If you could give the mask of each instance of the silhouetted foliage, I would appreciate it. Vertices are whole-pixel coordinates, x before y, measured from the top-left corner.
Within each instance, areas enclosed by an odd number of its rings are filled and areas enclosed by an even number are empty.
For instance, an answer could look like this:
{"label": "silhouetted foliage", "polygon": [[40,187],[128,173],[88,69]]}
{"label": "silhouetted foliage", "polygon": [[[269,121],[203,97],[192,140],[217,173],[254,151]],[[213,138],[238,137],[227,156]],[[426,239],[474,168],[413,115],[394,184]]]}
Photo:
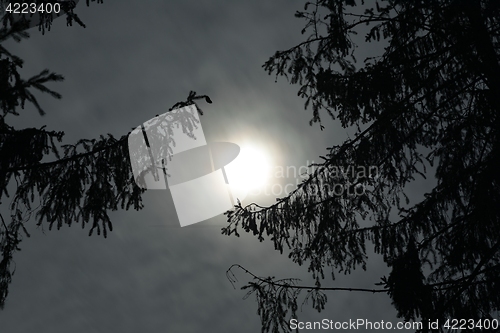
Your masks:
{"label": "silhouetted foliage", "polygon": [[[321,123],[322,111],[341,122],[342,126],[357,128],[355,137],[330,148],[312,174],[294,192],[267,208],[258,205],[238,206],[227,214],[229,226],[222,230],[225,235],[237,234],[241,229],[255,234],[261,242],[267,235],[279,251],[290,250],[290,258],[299,265],[307,264],[317,284],[311,290],[320,290],[325,268],[347,273],[360,266],[364,269],[367,259],[365,247],[369,241],[393,271],[379,283],[389,295],[399,315],[407,320],[449,318],[486,319],[497,315],[500,304],[500,212],[500,73],[499,56],[500,2],[493,0],[429,0],[417,1],[397,0],[368,2],[361,8],[359,2],[352,0],[318,0],[306,3],[304,11],[297,12],[295,16],[306,20],[307,40],[285,51],[279,51],[262,66],[271,74],[287,77],[291,83],[300,85],[298,95],[305,98],[305,108],[311,107],[313,116],[310,123]],[[296,313],[285,310],[289,304],[296,308],[293,297],[278,299],[282,293],[294,293],[292,284],[263,298],[261,290],[272,289],[278,281],[263,278],[246,286],[256,293],[264,332],[289,331],[288,326],[282,326]],[[426,178],[428,167],[435,168],[435,187],[419,202],[411,202],[407,196],[407,185],[421,177]],[[351,37],[357,33],[365,34],[365,43],[372,43],[380,53],[366,59],[361,65],[354,60],[356,47]],[[346,166],[377,166],[377,175],[338,175],[335,167]],[[364,187],[362,195],[334,195],[332,189],[338,184],[346,188]],[[270,308],[279,309],[273,313],[281,320],[268,315]]]}
{"label": "silhouetted foliage", "polygon": [[[24,109],[26,101],[32,103],[41,115],[46,114],[32,92],[32,88],[60,99],[59,94],[46,87],[45,83],[63,81],[63,76],[45,70],[28,80],[22,79],[18,71],[24,62],[0,45],[0,105],[2,112],[0,116],[0,204],[6,204],[6,200],[11,197],[9,205],[10,219],[6,218],[0,214],[0,249],[2,253],[2,259],[0,263],[0,308],[4,307],[13,272],[12,261],[14,252],[18,250],[23,236],[30,236],[24,225],[34,214],[38,226],[48,225],[49,230],[54,227],[58,229],[65,225],[80,224],[83,229],[90,224],[89,236],[95,231],[105,237],[112,227],[108,212],[117,210],[133,208],[137,210],[142,208],[141,194],[145,191],[136,185],[131,168],[127,140],[128,134],[118,139],[109,134],[98,139],[82,139],[74,144],[60,144],[65,133],[46,130],[44,126],[40,128],[16,129],[8,124],[8,116],[19,116],[19,108]],[[12,38],[18,41],[29,37],[25,25],[11,24],[9,17],[5,15],[0,32],[0,42]],[[210,97],[190,92],[186,101],[177,103],[169,110],[195,104],[198,111],[202,115],[194,100],[201,99],[211,103]],[[40,22],[49,31],[52,20]],[[46,157],[54,161],[48,162],[41,161]],[[189,132],[190,128],[183,125],[183,130]],[[68,17],[78,17],[72,11]]]}

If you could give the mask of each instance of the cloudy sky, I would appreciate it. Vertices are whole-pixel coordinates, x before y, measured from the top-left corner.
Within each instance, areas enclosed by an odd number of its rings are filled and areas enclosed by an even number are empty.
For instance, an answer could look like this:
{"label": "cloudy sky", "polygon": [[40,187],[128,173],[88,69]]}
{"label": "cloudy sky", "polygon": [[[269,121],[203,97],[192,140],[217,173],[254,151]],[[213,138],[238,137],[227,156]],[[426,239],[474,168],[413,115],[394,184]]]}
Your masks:
{"label": "cloudy sky", "polygon": [[[46,68],[65,76],[65,82],[50,85],[64,96],[61,101],[39,96],[48,113],[42,118],[30,107],[19,117],[6,120],[17,127],[42,127],[66,132],[65,140],[70,143],[82,138],[94,138],[106,133],[120,136],[184,99],[191,90],[210,96],[214,104],[199,103],[205,112],[201,120],[207,141],[229,141],[240,145],[251,144],[266,153],[273,167],[303,166],[325,153],[325,147],[342,142],[347,133],[338,124],[325,118],[326,131],[307,125],[312,113],[303,109],[303,102],[296,94],[298,87],[269,75],[260,67],[275,51],[288,48],[302,41],[303,21],[294,17],[294,12],[303,7],[303,1],[294,0],[252,1],[107,1],[102,4],[93,3],[87,8],[82,0],[76,11],[88,27],[66,27],[64,18],[56,21],[51,31],[42,36],[36,29],[29,30],[31,38],[18,44],[11,42],[4,44],[8,49],[25,60],[24,77],[31,76]],[[259,243],[256,238],[245,234],[241,238],[222,236],[219,229],[226,222],[222,215],[197,225],[180,228],[169,191],[148,191],[144,197],[145,208],[141,211],[122,211],[111,214],[114,230],[106,239],[96,235],[88,238],[88,231],[75,226],[52,232],[29,224],[32,237],[21,242],[22,250],[15,255],[16,270],[5,309],[0,314],[1,332],[43,333],[224,332],[260,332],[260,323],[254,298],[242,299],[246,292],[238,289],[250,279],[240,272],[236,291],[225,277],[226,269],[233,263],[241,264],[260,276],[299,277],[307,285],[311,280],[306,267],[299,267],[274,250],[270,242]],[[326,311],[319,314],[306,305],[298,317],[305,322],[325,318],[339,321],[361,318],[377,321],[397,321],[388,296],[339,292],[329,295]],[[370,288],[385,272],[381,259],[373,256],[367,271],[325,282],[328,286]],[[272,203],[274,196],[260,196],[261,201]]]}

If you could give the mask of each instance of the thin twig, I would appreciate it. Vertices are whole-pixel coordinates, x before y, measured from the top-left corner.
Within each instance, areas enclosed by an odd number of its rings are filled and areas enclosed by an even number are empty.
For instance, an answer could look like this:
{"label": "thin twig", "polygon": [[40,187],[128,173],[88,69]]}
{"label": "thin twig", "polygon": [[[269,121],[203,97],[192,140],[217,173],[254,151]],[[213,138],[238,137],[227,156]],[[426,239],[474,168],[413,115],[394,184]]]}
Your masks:
{"label": "thin twig", "polygon": [[[270,279],[265,279],[257,276],[242,266],[238,264],[234,264],[226,271],[226,275],[231,283],[234,285],[233,282],[237,281],[235,276],[233,272],[231,271],[234,266],[241,269],[246,273],[250,275],[255,279],[261,282],[270,284],[278,287],[298,289],[317,290],[340,291],[357,291],[361,292],[382,293],[388,293],[391,289],[374,289],[356,288],[334,287],[329,287],[307,286],[299,286],[288,284],[284,284],[275,282]],[[229,274],[231,274],[234,280],[231,279]]]}

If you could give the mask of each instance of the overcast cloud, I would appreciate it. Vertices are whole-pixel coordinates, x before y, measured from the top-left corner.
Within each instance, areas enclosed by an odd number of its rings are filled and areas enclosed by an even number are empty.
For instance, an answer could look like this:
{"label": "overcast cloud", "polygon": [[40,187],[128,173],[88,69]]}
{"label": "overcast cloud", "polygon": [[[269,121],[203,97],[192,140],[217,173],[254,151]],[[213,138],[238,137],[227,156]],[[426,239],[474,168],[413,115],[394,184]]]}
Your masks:
{"label": "overcast cloud", "polygon": [[[326,131],[307,125],[312,113],[303,109],[303,101],[297,95],[298,86],[290,86],[283,77],[277,82],[260,67],[277,50],[289,48],[302,40],[303,21],[293,17],[294,12],[303,7],[303,1],[278,0],[270,1],[106,1],[102,4],[92,3],[88,9],[82,0],[76,10],[88,28],[66,27],[63,18],[56,21],[51,31],[42,36],[36,29],[29,30],[31,38],[18,44],[6,43],[8,49],[25,60],[23,75],[31,76],[46,68],[65,76],[65,82],[50,85],[64,97],[59,101],[41,96],[40,100],[48,114],[41,118],[33,108],[26,108],[19,117],[6,120],[19,128],[47,125],[47,129],[64,130],[66,142],[72,143],[81,138],[94,138],[107,133],[120,136],[186,98],[190,90],[209,95],[214,104],[199,103],[205,112],[201,120],[208,141],[252,142],[268,148],[275,165],[304,165],[325,153],[326,147],[342,142],[346,133],[336,122],[325,119]],[[303,285],[312,283],[306,267],[295,266],[287,257],[276,252],[270,242],[259,243],[257,238],[244,234],[241,238],[222,236],[219,229],[225,222],[224,215],[191,227],[180,228],[169,191],[148,191],[144,197],[145,208],[141,211],[122,211],[111,214],[114,230],[106,239],[96,235],[90,237],[77,225],[57,231],[41,230],[32,222],[29,226],[32,237],[21,242],[22,251],[15,254],[16,270],[5,309],[0,314],[1,332],[43,333],[140,332],[260,332],[260,323],[254,298],[242,300],[245,292],[238,289],[250,278],[240,272],[236,291],[226,278],[225,271],[232,263],[239,263],[260,276],[303,277]],[[361,318],[377,321],[397,321],[388,296],[340,292],[329,295],[326,311],[319,314],[305,306],[299,317],[305,321],[327,318],[338,321]],[[368,272],[361,272],[324,283],[331,286],[371,288],[385,270],[379,257],[369,261]]]}

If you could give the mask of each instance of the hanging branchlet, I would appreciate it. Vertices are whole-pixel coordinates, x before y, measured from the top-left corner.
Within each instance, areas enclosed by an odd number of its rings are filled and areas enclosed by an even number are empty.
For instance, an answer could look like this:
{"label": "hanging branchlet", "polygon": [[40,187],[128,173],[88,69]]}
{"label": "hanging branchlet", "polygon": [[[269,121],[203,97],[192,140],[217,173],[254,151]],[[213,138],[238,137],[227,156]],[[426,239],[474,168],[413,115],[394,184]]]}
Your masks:
{"label": "hanging branchlet", "polygon": [[237,269],[252,277],[252,281],[241,287],[241,290],[248,290],[243,299],[255,295],[258,306],[258,313],[261,318],[262,326],[261,333],[267,333],[290,332],[290,328],[289,324],[291,319],[297,319],[299,307],[299,298],[303,290],[305,294],[301,303],[300,309],[302,312],[302,307],[310,303],[313,308],[319,312],[325,309],[327,298],[326,292],[331,291],[367,292],[376,293],[387,293],[389,289],[375,289],[332,287],[326,287],[319,285],[315,287],[300,285],[300,279],[289,278],[283,279],[277,279],[274,277],[259,277],[242,266],[234,263],[226,272],[226,276],[234,288],[238,280],[234,271]]}

